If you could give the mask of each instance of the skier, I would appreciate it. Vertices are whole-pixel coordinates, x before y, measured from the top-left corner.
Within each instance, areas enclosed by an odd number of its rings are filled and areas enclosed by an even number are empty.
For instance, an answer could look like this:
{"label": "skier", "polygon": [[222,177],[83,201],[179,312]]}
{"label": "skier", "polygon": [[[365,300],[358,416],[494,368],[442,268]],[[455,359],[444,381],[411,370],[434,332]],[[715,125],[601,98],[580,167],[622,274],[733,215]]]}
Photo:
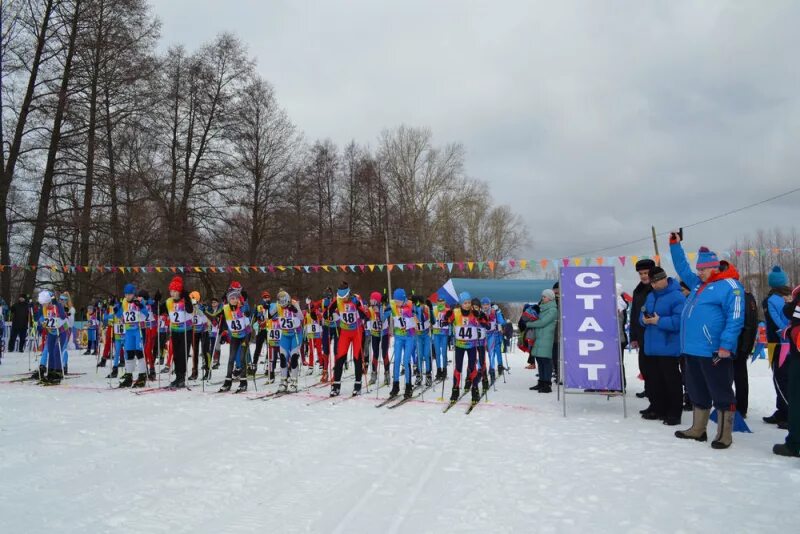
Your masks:
{"label": "skier", "polygon": [[68,346],[74,335],[74,327],[76,311],[72,304],[71,298],[68,292],[65,291],[59,295],[59,299],[65,310],[66,316],[66,341],[61,346],[62,355],[60,356],[63,363],[63,371],[64,375],[68,375],[68,363],[69,359]]}
{"label": "skier", "polygon": [[[432,324],[431,317],[432,316],[430,303],[425,301],[420,296],[414,296],[413,300],[414,304],[414,311],[418,327],[416,335],[416,353],[418,356],[418,366],[422,367],[424,364],[425,380],[425,386],[429,387],[433,385],[432,374],[431,349],[431,328]],[[418,374],[415,381],[415,386],[420,386],[422,382],[422,374]]]}
{"label": "skier", "polygon": [[[335,306],[332,306],[332,290],[328,287],[324,292],[322,300],[323,320],[322,350],[329,362],[334,361],[338,345],[339,317],[337,312]],[[331,345],[333,345],[333,350],[331,353]],[[330,358],[333,353],[334,358]]]}
{"label": "skier", "polygon": [[487,317],[488,324],[486,341],[488,357],[488,369],[490,377],[490,384],[494,384],[496,378],[495,369],[502,375],[503,371],[502,351],[503,335],[503,327],[506,322],[501,311],[496,304],[491,303],[490,299],[485,297],[481,300],[482,310],[483,314]]}
{"label": "skier", "polygon": [[266,356],[266,369],[269,369],[269,350],[267,342],[270,324],[269,314],[269,310],[271,303],[271,297],[269,291],[263,291],[261,295],[261,301],[256,306],[254,317],[254,322],[257,328],[255,344],[255,350],[253,356],[253,367],[257,368],[262,349],[265,348]]}
{"label": "skier", "polygon": [[304,316],[304,327],[308,348],[308,357],[309,375],[313,374],[315,357],[322,370],[322,382],[327,382],[327,376],[328,360],[322,350],[322,315],[321,311],[316,303],[311,302]]}
{"label": "skier", "polygon": [[447,380],[447,370],[448,356],[447,352],[448,344],[448,338],[450,334],[450,328],[448,323],[444,320],[446,315],[449,310],[444,299],[439,296],[433,312],[433,342],[437,365],[436,382]]}
{"label": "skier", "polygon": [[[142,297],[137,297],[135,287],[131,282],[124,287],[124,298],[115,308],[115,316],[122,321],[124,329],[125,371],[119,386],[121,388],[132,387],[137,388],[146,386],[146,366],[144,358],[144,343],[142,331],[143,324],[147,318],[148,311]],[[133,380],[134,370],[137,374],[137,379]]]}
{"label": "skier", "polygon": [[93,305],[89,304],[87,307],[86,317],[87,327],[87,348],[83,355],[97,355],[98,347],[98,335],[99,323],[95,309]]}
{"label": "skier", "polygon": [[106,316],[107,323],[111,326],[113,338],[112,347],[112,370],[106,378],[117,378],[121,359],[124,358],[124,324],[121,317],[118,317],[115,313],[116,302],[113,302],[108,305]]}
{"label": "skier", "polygon": [[393,385],[389,394],[390,398],[399,395],[400,366],[404,367],[406,380],[404,398],[411,398],[413,389],[411,365],[416,339],[416,320],[411,303],[407,299],[405,290],[401,288],[396,288],[390,305],[393,324],[394,346]]}
{"label": "skier", "polygon": [[268,355],[267,353],[268,362],[266,367],[265,374],[268,378],[267,383],[271,384],[275,382],[275,370],[280,359],[280,343],[281,337],[280,320],[276,318],[277,319],[269,319],[267,323],[268,333],[268,338],[267,342],[268,346]]}
{"label": "skier", "polygon": [[[487,332],[488,322],[479,321],[479,325],[477,329],[478,336],[477,343],[477,364],[479,375],[484,391],[488,390],[489,384],[487,360]],[[477,298],[472,298],[472,307],[476,315],[483,315],[481,301]]]}
{"label": "skier", "polygon": [[477,359],[477,345],[482,313],[477,309],[473,308],[472,297],[468,292],[462,292],[459,296],[460,306],[448,311],[445,316],[445,321],[452,325],[455,341],[455,366],[453,378],[453,387],[450,401],[454,403],[460,398],[461,370],[463,366],[463,361],[465,354],[467,357],[467,378],[465,386],[471,386],[472,402],[477,403],[480,399],[480,394],[478,388],[478,372],[476,367]]}
{"label": "skier", "polygon": [[202,380],[207,380],[209,368],[208,360],[209,340],[208,335],[209,321],[205,314],[200,293],[195,290],[189,294],[193,306],[192,319],[192,362],[193,370],[188,380],[197,380],[198,376],[198,367],[201,356],[203,375]]}
{"label": "skier", "polygon": [[213,352],[211,355],[212,364],[210,369],[219,369],[220,349],[218,342],[218,338],[220,335],[220,328],[222,321],[222,308],[219,299],[212,296],[210,300],[210,306],[202,308],[204,313],[209,322],[209,346]]}
{"label": "skier", "polygon": [[348,282],[343,282],[338,289],[335,304],[339,319],[339,336],[334,367],[334,379],[330,395],[331,397],[340,395],[342,373],[350,347],[352,347],[355,379],[352,395],[356,396],[360,394],[363,367],[361,359],[363,322],[367,315],[360,300],[351,298]]}
{"label": "skier", "polygon": [[[175,378],[169,385],[173,388],[186,388],[186,371],[188,355],[187,338],[187,333],[192,326],[191,314],[193,313],[193,306],[188,294],[184,289],[184,283],[182,277],[176,275],[171,281],[168,288],[171,296],[161,305],[159,313],[168,313],[170,333],[170,344],[175,371]],[[160,301],[157,295],[156,300]]]}
{"label": "skier", "polygon": [[270,308],[270,318],[279,321],[280,334],[279,351],[282,377],[279,391],[290,392],[296,392],[299,372],[300,356],[300,347],[302,340],[302,326],[303,322],[302,315],[297,302],[292,300],[288,292],[281,290],[277,296],[277,303],[273,303]]}
{"label": "skier", "polygon": [[367,309],[368,319],[367,325],[371,339],[372,359],[372,367],[369,385],[375,384],[377,379],[378,365],[378,359],[382,357],[384,369],[384,385],[389,385],[389,322],[391,318],[391,309],[382,301],[384,300],[380,292],[376,291],[371,293],[370,298],[370,307]]}
{"label": "skier", "polygon": [[43,329],[47,332],[46,345],[46,366],[43,371],[40,364],[39,377],[42,383],[52,385],[59,384],[64,376],[63,368],[61,359],[62,349],[67,339],[67,315],[63,305],[49,290],[42,290],[38,296],[38,301],[42,308]]}
{"label": "skier", "polygon": [[156,379],[155,361],[156,341],[159,335],[157,310],[155,306],[155,302],[151,299],[147,290],[141,289],[138,294],[146,308],[146,319],[144,323],[144,330],[145,338],[144,353],[148,379],[152,381]]}
{"label": "skier", "polygon": [[219,392],[226,392],[231,390],[234,364],[238,366],[240,379],[240,383],[235,393],[239,393],[247,390],[246,353],[246,348],[249,343],[251,329],[249,308],[244,304],[241,286],[238,282],[234,281],[228,291],[227,296],[227,304],[223,305],[223,314],[230,337],[230,344],[226,378]]}

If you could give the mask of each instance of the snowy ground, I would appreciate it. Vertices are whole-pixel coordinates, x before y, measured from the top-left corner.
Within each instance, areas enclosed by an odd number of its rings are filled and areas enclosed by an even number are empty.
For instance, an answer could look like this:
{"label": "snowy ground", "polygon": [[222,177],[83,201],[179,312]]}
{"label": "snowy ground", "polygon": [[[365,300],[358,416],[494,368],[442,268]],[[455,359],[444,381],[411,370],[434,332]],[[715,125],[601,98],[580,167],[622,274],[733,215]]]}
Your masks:
{"label": "snowy ground", "polygon": [[[444,415],[439,391],[395,410],[375,409],[375,394],[332,404],[322,388],[265,402],[245,399],[257,395],[253,390],[243,395],[202,393],[199,383],[190,391],[136,395],[124,390],[110,390],[103,374],[94,374],[94,357],[71,353],[70,372],[89,372],[48,389],[29,383],[8,383],[11,375],[28,370],[27,355],[6,355],[0,368],[0,532],[136,532],[348,532],[621,532],[797,532],[796,498],[800,482],[800,461],[772,456],[771,445],[782,441],[785,433],[760,422],[771,411],[774,399],[766,362],[751,365],[751,406],[749,420],[754,434],[735,434],[732,449],[714,452],[708,444],[680,441],[671,436],[676,428],[642,420],[637,413],[646,403],[632,395],[642,387],[636,379],[636,353],[627,355],[629,375],[628,418],[623,419],[621,400],[592,396],[569,396],[569,416],[564,418],[556,394],[544,395],[527,390],[536,380],[519,353],[513,355],[511,376],[467,417],[466,400]],[[276,388],[259,384],[259,392]]]}

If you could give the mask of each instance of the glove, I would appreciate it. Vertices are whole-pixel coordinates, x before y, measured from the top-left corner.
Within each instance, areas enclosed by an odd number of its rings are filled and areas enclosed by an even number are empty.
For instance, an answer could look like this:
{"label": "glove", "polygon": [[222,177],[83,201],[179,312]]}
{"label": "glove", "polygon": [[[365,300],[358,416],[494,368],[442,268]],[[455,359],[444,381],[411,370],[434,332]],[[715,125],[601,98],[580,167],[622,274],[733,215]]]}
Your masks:
{"label": "glove", "polygon": [[493,304],[491,307],[492,310],[497,311],[499,308],[497,304]]}

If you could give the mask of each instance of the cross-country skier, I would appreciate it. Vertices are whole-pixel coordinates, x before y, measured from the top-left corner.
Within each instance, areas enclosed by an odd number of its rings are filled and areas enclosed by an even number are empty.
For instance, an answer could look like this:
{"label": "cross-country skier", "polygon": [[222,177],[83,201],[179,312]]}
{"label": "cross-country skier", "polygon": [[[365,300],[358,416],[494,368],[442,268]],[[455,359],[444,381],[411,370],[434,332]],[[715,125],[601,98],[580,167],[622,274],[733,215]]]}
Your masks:
{"label": "cross-country skier", "polygon": [[210,299],[210,305],[202,309],[209,322],[209,345],[214,353],[210,355],[212,362],[211,369],[218,369],[220,356],[220,344],[217,340],[220,335],[220,328],[222,320],[222,307],[218,298],[212,296]]}
{"label": "cross-country skier", "polygon": [[384,369],[384,385],[389,385],[390,376],[389,367],[389,325],[391,318],[391,309],[385,302],[380,292],[376,291],[371,293],[370,298],[370,305],[367,310],[368,318],[367,326],[371,338],[372,360],[372,366],[371,375],[369,381],[370,385],[375,384],[377,380],[378,364],[378,359],[382,357]]}
{"label": "cross-country skier", "polygon": [[444,299],[439,297],[436,303],[433,313],[433,341],[437,367],[437,371],[435,379],[437,382],[447,380],[447,370],[448,356],[447,352],[448,346],[448,338],[450,334],[450,325],[445,320],[445,316],[449,310]]}
{"label": "cross-country skier", "polygon": [[[131,387],[144,387],[146,382],[146,366],[144,358],[144,349],[143,328],[148,312],[143,298],[136,295],[136,288],[131,282],[124,287],[124,299],[115,307],[115,314],[122,322],[124,330],[125,372],[119,385],[120,388]],[[132,378],[135,370],[137,376],[136,381]]]}
{"label": "cross-country skier", "polygon": [[460,306],[448,311],[445,317],[445,321],[451,324],[455,339],[455,367],[453,377],[453,388],[450,400],[454,402],[458,400],[460,396],[461,373],[464,356],[467,355],[467,377],[466,386],[471,386],[472,402],[477,403],[480,399],[480,393],[478,387],[479,378],[477,368],[477,345],[479,337],[479,329],[483,328],[480,307],[474,308],[471,295],[467,292],[462,292],[459,296]]}
{"label": "cross-country skier", "polygon": [[322,350],[322,313],[317,303],[311,302],[304,316],[304,329],[308,347],[308,357],[309,375],[313,374],[315,357],[322,370],[322,382],[327,381],[327,376],[328,360]]}
{"label": "cross-country skier", "polygon": [[400,367],[405,369],[405,387],[404,398],[411,398],[413,389],[411,364],[416,342],[416,319],[413,312],[413,306],[407,299],[405,290],[401,288],[396,288],[393,294],[393,298],[390,303],[393,325],[394,349],[393,384],[389,396],[393,397],[399,394]]}
{"label": "cross-country skier", "polygon": [[299,372],[300,358],[300,346],[302,342],[302,331],[303,317],[297,302],[292,300],[288,292],[281,290],[277,296],[277,302],[272,304],[270,308],[270,318],[279,320],[280,336],[279,344],[281,371],[282,376],[279,391],[285,391],[296,392]]}
{"label": "cross-country skier", "polygon": [[489,298],[485,297],[481,301],[482,312],[486,316],[488,324],[486,335],[487,355],[487,362],[490,384],[494,384],[496,378],[495,369],[497,368],[501,375],[503,371],[502,352],[502,345],[503,339],[502,328],[505,323],[504,317],[496,304],[492,304]]}
{"label": "cross-country skier", "polygon": [[342,374],[349,350],[352,346],[355,377],[353,395],[359,395],[361,391],[361,383],[363,370],[361,356],[362,346],[363,322],[367,315],[359,300],[351,297],[350,290],[347,283],[343,282],[338,289],[335,304],[339,319],[339,336],[334,369],[334,379],[330,396],[336,396],[340,394]]}
{"label": "cross-country skier", "polygon": [[175,379],[170,383],[170,387],[177,388],[185,387],[188,353],[187,338],[192,326],[191,317],[194,309],[188,294],[184,289],[183,279],[179,276],[174,276],[169,285],[170,296],[161,306],[160,313],[166,312],[169,318],[170,336],[170,343],[175,371]]}
{"label": "cross-country skier", "polygon": [[88,304],[86,313],[87,333],[87,346],[84,355],[97,355],[98,347],[98,330],[100,325],[94,305]]}
{"label": "cross-country skier", "polygon": [[418,359],[419,373],[414,381],[416,386],[421,385],[423,368],[424,366],[425,380],[425,386],[429,387],[433,384],[432,373],[431,350],[431,330],[432,324],[429,303],[416,294],[412,299],[414,303],[414,311],[418,325],[416,339],[416,352]]}
{"label": "cross-country skier", "polygon": [[246,354],[246,349],[249,342],[251,332],[250,315],[249,307],[244,304],[241,286],[238,282],[232,282],[227,294],[227,302],[223,307],[223,314],[230,337],[230,344],[226,378],[219,391],[224,392],[230,391],[232,384],[232,379],[235,363],[238,367],[240,376],[240,383],[235,393],[247,391]]}
{"label": "cross-country skier", "polygon": [[42,318],[44,330],[47,334],[46,345],[47,356],[44,370],[40,372],[39,378],[46,384],[59,384],[64,375],[61,357],[62,350],[67,338],[67,315],[63,305],[49,290],[43,290],[39,293],[38,301],[42,307]]}

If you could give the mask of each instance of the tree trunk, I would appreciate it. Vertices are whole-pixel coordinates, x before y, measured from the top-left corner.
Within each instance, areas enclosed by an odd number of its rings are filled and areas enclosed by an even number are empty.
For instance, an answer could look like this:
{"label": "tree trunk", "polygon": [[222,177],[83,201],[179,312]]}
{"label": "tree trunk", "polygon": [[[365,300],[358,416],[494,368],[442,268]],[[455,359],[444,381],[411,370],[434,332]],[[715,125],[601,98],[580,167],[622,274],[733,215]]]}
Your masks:
{"label": "tree trunk", "polygon": [[[38,208],[28,260],[28,265],[37,265],[39,261],[47,222],[47,211],[53,187],[56,161],[61,139],[61,129],[67,101],[68,89],[71,77],[72,63],[74,55],[81,0],[76,0],[75,7],[71,22],[69,41],[54,120],[47,160],[39,201]],[[33,293],[36,280],[36,270],[25,271],[23,286],[24,293]]]}

